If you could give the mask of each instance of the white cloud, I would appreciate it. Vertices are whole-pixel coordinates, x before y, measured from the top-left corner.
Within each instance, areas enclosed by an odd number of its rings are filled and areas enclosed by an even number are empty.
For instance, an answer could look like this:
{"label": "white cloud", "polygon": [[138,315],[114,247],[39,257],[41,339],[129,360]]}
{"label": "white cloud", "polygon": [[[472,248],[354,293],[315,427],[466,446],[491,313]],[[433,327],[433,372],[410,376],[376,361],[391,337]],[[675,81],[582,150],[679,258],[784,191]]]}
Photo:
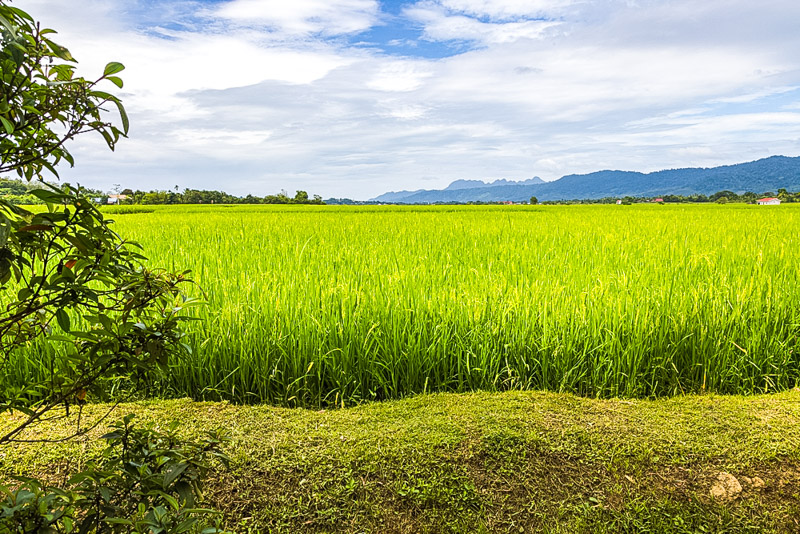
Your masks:
{"label": "white cloud", "polygon": [[126,61],[134,84],[145,79],[149,86],[159,91],[172,94],[189,90],[220,89],[249,85],[267,80],[274,80],[297,84],[307,84],[324,77],[332,70],[343,65],[349,61],[334,53],[317,50],[294,50],[290,48],[269,48],[261,47],[241,36],[183,34],[179,39],[164,42],[151,38],[139,38],[131,49],[120,51]]}
{"label": "white cloud", "polygon": [[366,82],[368,87],[379,91],[396,92],[404,92],[413,91],[421,87],[425,79],[430,77],[433,73],[426,63],[420,61],[396,60],[385,60],[377,69],[370,81]]}
{"label": "white cloud", "polygon": [[471,17],[456,15],[449,15],[438,9],[420,8],[414,8],[407,11],[408,16],[423,24],[425,28],[425,36],[429,39],[437,41],[462,40],[470,40],[493,44],[512,42],[523,38],[532,39],[541,37],[547,29],[556,26],[560,23],[549,21],[528,21],[499,23],[483,22]]}
{"label": "white cloud", "polygon": [[679,158],[683,158],[688,157],[692,158],[699,157],[706,158],[714,156],[714,151],[712,147],[706,146],[690,146],[673,149],[669,152]]}
{"label": "white cloud", "polygon": [[265,25],[285,34],[300,34],[321,33],[329,35],[349,34],[366,30],[376,22],[378,11],[378,4],[376,0],[231,0],[220,7],[215,13],[219,16],[245,25],[260,24]]}
{"label": "white cloud", "polygon": [[[518,19],[496,21],[494,16],[504,19],[503,13],[530,14],[518,8],[522,7],[522,3],[511,1],[494,5],[487,2],[472,2],[465,0],[439,2],[423,1],[405,9],[405,15],[423,26],[425,38],[435,41],[466,40],[492,44],[507,43],[522,39],[537,39],[542,37],[547,30],[559,26],[559,22],[552,20],[536,20]],[[537,5],[542,5],[546,2],[535,2],[526,8],[531,14],[539,12]],[[489,16],[492,21],[480,20],[483,16]]]}
{"label": "white cloud", "polygon": [[398,119],[406,121],[411,120],[418,120],[424,118],[431,109],[421,105],[388,102],[382,103],[385,108],[384,112],[380,113],[380,116]]}
{"label": "white cloud", "polygon": [[792,92],[800,89],[798,86],[790,86],[786,87],[772,87],[753,92],[751,92],[741,95],[720,98],[712,100],[713,103],[747,103],[756,101],[768,97]]}
{"label": "white cloud", "polygon": [[[529,113],[539,120],[577,122],[604,117],[611,112],[619,118],[645,113],[649,117],[654,109],[662,109],[674,106],[684,109],[686,103],[701,103],[719,96],[763,86],[769,80],[754,73],[758,66],[768,64],[771,60],[760,51],[744,53],[721,50],[698,50],[683,47],[639,48],[586,46],[560,47],[550,51],[550,43],[524,44],[515,43],[464,54],[441,62],[438,74],[429,83],[439,98],[460,102],[472,102],[478,105],[491,102],[514,106],[517,113]],[[527,67],[520,74],[519,66]]]}
{"label": "white cloud", "polygon": [[624,132],[604,134],[601,138],[618,144],[634,146],[639,145],[655,146],[682,145],[693,146],[712,143],[717,145],[733,143],[745,139],[749,142],[781,142],[789,138],[800,138],[800,112],[778,112],[742,113],[717,116],[696,117],[690,120],[682,119],[662,120],[659,125],[643,131],[637,129],[629,132]]}
{"label": "white cloud", "polygon": [[241,146],[259,145],[271,137],[273,132],[268,130],[250,130],[244,131],[221,128],[222,129],[205,129],[194,127],[173,130],[172,134],[182,146],[194,148],[199,151],[204,151],[210,149],[224,148],[229,146],[235,150]]}
{"label": "white cloud", "polygon": [[[34,14],[62,32],[57,39],[70,47],[88,76],[112,59],[126,63],[124,99],[132,118],[132,135],[112,155],[97,140],[83,139],[73,145],[78,165],[65,179],[108,188],[112,180],[141,188],[204,187],[258,195],[294,188],[329,196],[372,197],[387,190],[441,187],[458,178],[556,178],[564,174],[614,168],[648,171],[674,167],[731,163],[778,153],[800,155],[800,57],[800,38],[790,21],[800,18],[800,2],[770,0],[757,4],[743,0],[605,2],[444,0],[412,3],[399,17],[420,25],[427,41],[419,43],[421,50],[451,40],[476,42],[474,49],[439,59],[386,56],[379,48],[348,45],[343,35],[388,23],[372,1],[305,0],[289,3],[236,0],[212,9],[184,0],[167,1],[163,9],[182,24],[162,20],[143,26],[124,11],[140,2],[28,0]],[[412,51],[406,32],[396,44]],[[557,19],[558,25],[534,19]]]}
{"label": "white cloud", "polygon": [[575,3],[574,0],[439,0],[439,4],[451,11],[479,17],[489,17],[496,20],[505,20],[523,17],[533,17],[545,15],[551,15]]}

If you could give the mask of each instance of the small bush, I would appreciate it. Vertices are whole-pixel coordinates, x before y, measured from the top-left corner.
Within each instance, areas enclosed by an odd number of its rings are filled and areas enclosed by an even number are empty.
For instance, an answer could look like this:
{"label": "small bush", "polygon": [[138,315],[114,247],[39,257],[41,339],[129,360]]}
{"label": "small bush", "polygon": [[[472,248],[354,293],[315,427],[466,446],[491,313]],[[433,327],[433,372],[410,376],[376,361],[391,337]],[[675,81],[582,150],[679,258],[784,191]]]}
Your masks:
{"label": "small bush", "polygon": [[73,476],[65,489],[46,487],[34,479],[20,479],[21,485],[14,490],[0,488],[5,497],[0,503],[0,533],[28,532],[133,533],[199,533],[208,534],[220,532],[217,512],[197,507],[202,491],[202,482],[215,460],[227,465],[228,459],[220,450],[227,437],[212,433],[199,443],[180,440],[175,431],[178,425],[172,424],[166,432],[159,432],[151,426],[140,428],[132,426],[132,415],[111,426],[111,431],[103,437],[108,445],[99,460],[90,463],[85,470]]}

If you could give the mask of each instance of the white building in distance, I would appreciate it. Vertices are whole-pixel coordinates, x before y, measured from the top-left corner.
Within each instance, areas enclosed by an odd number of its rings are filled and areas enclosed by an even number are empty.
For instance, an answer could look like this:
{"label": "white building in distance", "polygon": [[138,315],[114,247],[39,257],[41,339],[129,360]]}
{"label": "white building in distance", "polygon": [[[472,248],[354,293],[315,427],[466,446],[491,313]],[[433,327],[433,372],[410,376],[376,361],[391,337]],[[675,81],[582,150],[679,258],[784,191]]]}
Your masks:
{"label": "white building in distance", "polygon": [[118,194],[112,194],[108,196],[107,204],[118,204],[122,201],[128,199],[128,195]]}

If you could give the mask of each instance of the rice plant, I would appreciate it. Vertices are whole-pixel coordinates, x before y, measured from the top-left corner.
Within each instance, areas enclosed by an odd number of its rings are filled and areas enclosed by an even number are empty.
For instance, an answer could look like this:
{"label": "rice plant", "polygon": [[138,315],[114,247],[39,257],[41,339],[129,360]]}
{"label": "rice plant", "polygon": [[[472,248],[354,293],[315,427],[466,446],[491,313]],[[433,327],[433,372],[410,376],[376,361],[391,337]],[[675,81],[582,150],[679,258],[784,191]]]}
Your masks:
{"label": "rice plant", "polygon": [[[150,213],[119,213],[116,224],[119,233],[142,243],[155,266],[191,269],[208,297],[190,338],[194,355],[178,364],[154,389],[156,395],[309,406],[337,406],[436,391],[542,389],[600,396],[654,397],[692,392],[752,393],[794,388],[800,375],[797,338],[800,327],[800,208],[790,205],[771,208],[741,205],[643,205],[639,206],[346,207],[250,206],[157,207]],[[49,371],[53,348],[38,345],[20,355],[3,371],[11,382]]]}

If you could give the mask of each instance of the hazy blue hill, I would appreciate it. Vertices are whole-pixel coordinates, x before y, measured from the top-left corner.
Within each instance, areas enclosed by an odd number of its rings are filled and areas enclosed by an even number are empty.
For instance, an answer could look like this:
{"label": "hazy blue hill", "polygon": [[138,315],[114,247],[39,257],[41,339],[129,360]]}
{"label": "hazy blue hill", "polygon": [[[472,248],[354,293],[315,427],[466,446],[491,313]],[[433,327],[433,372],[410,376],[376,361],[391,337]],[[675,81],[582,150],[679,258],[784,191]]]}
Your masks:
{"label": "hazy blue hill", "polygon": [[471,189],[475,188],[486,187],[486,183],[480,180],[457,180],[449,184],[445,191],[451,191],[456,190]]}
{"label": "hazy blue hill", "polygon": [[521,181],[511,181],[504,179],[499,179],[490,183],[479,180],[457,180],[451,183],[444,191],[448,191],[492,187],[498,187],[510,185],[517,186],[542,184],[546,183],[540,177],[535,177],[530,179]]}
{"label": "hazy blue hill", "polygon": [[775,156],[753,162],[710,168],[691,168],[666,170],[646,174],[637,172],[607,170],[581,175],[569,175],[553,182],[537,183],[499,181],[481,186],[479,181],[463,180],[454,183],[469,183],[453,188],[407,192],[396,200],[389,200],[387,195],[399,195],[395,192],[382,195],[374,200],[385,202],[422,203],[487,201],[527,201],[532,195],[541,200],[596,199],[606,197],[622,197],[626,196],[649,197],[671,194],[685,195],[696,194],[712,194],[718,191],[729,190],[738,193],[749,191],[760,193],[784,188],[791,191],[800,191],[800,157]]}
{"label": "hazy blue hill", "polygon": [[408,191],[388,192],[381,195],[371,200],[381,202],[400,202],[409,197],[421,192],[423,192],[426,190],[417,190],[415,191]]}
{"label": "hazy blue hill", "polygon": [[[457,180],[448,185],[444,190],[425,190],[388,192],[370,200],[377,202],[388,202],[417,203],[422,201],[416,200],[407,201],[407,199],[412,197],[416,198],[419,195],[426,196],[426,194],[431,194],[435,197],[438,193],[449,192],[501,187],[506,186],[523,186],[547,183],[538,177],[529,179],[520,181],[511,181],[503,179],[496,180],[490,183],[479,180]],[[434,200],[431,202],[439,202],[439,200]]]}

